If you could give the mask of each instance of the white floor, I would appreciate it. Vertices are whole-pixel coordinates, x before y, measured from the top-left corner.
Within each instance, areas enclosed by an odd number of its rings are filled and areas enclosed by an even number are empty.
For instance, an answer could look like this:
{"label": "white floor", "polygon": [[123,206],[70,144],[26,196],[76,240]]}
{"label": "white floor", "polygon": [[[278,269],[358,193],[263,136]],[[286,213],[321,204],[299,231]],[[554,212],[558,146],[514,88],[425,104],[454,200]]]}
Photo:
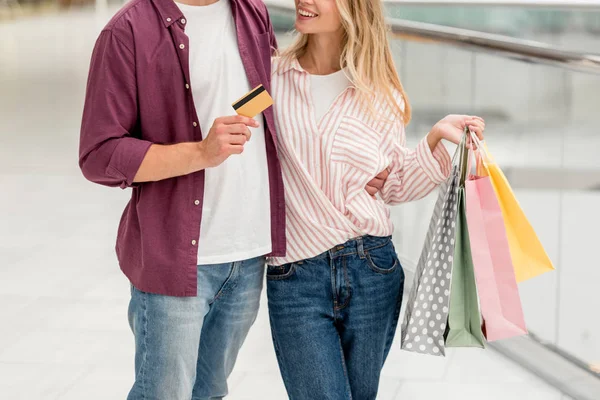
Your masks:
{"label": "white floor", "polygon": [[[0,372],[0,399],[54,399],[124,399],[133,380],[133,340],[127,324],[128,284],[118,269],[113,250],[118,220],[129,192],[96,186],[84,180],[77,167],[78,128],[89,58],[94,39],[107,17],[86,12],[0,24]],[[416,355],[401,351],[397,340],[389,357],[381,384],[380,399],[458,399],[561,400],[562,396],[536,378],[492,351],[456,350],[444,359]],[[263,306],[258,320],[248,338],[230,382],[231,399],[286,399],[271,345],[266,310]]]}

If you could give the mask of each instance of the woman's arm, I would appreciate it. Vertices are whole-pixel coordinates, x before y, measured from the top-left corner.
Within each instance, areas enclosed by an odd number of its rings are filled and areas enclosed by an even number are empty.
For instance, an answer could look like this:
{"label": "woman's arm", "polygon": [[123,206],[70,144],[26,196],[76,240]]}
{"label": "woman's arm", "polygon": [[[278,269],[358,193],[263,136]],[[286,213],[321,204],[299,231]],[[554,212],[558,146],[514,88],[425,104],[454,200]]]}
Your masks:
{"label": "woman's arm", "polygon": [[451,158],[442,142],[445,139],[454,143],[459,143],[463,134],[464,127],[468,125],[479,137],[483,139],[484,122],[481,118],[468,116],[450,115],[436,124],[424,139],[420,142],[415,150],[406,148],[404,125],[400,122],[396,124],[395,133],[390,135],[389,143],[383,145],[390,149],[388,155],[393,159],[388,169],[390,173],[381,191],[381,196],[387,204],[398,204],[421,199],[430,193],[442,182],[448,177],[451,171]]}
{"label": "woman's arm", "polygon": [[[385,203],[393,205],[399,204],[420,199],[432,192],[435,188],[448,177],[451,171],[451,158],[444,145],[436,138],[431,139],[429,135],[418,144],[415,150],[406,148],[404,139],[392,145],[391,150],[392,162],[388,168],[390,172],[385,184],[381,191],[381,196]],[[432,151],[429,142],[436,143]]]}
{"label": "woman's arm", "polygon": [[[465,127],[469,126],[470,130],[474,132],[482,142],[484,139],[485,121],[481,118],[476,116],[460,115],[448,115],[434,126],[428,136],[428,143],[432,151],[443,138],[455,144],[459,144],[463,136]],[[468,138],[469,147],[470,145],[470,138]]]}

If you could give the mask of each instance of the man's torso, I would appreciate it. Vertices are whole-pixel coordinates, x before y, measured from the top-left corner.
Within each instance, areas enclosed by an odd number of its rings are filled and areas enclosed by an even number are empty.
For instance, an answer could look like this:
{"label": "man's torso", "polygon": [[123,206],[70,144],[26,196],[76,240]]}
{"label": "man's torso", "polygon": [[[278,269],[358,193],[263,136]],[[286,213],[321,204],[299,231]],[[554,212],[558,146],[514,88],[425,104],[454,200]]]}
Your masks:
{"label": "man's torso", "polygon": [[[245,145],[243,154],[231,156],[222,165],[205,170],[205,188],[200,235],[201,239],[198,243],[198,265],[213,264],[237,261],[271,253],[271,241],[269,191],[264,189],[269,187],[263,118],[262,114],[256,117],[261,126],[252,130],[252,139]],[[189,38],[190,70],[193,97],[203,138],[206,138],[215,119],[234,114],[231,103],[251,89],[239,51],[236,28],[229,0],[220,0],[208,6],[177,5],[186,16],[186,33]]]}
{"label": "man's torso", "polygon": [[[190,57],[186,18],[172,0],[135,0],[126,5],[109,23],[106,28],[128,50],[131,60],[119,65],[131,65],[132,71],[109,71],[109,77],[129,72],[134,75],[135,97],[128,104],[136,109],[127,111],[138,115],[126,135],[158,144],[169,144],[201,141],[202,137],[195,102],[202,102],[201,94],[191,95],[197,92],[190,70]],[[145,183],[134,187],[131,199],[120,222],[116,249],[121,267],[135,287],[146,292],[176,296],[196,296],[196,271],[201,222],[207,181],[204,171],[197,173],[157,182]],[[236,27],[240,55],[249,87],[263,85],[270,91],[270,65],[272,32],[264,4],[257,0],[230,0]],[[270,228],[273,254],[285,254],[285,210],[282,177],[275,146],[274,123],[272,109],[267,109],[264,114],[266,158],[268,166],[269,184],[261,189],[270,193]],[[113,63],[101,59],[111,52],[98,47],[108,42],[97,43],[90,68],[112,68]],[[101,116],[93,116],[95,126],[104,124]],[[91,142],[82,144],[88,148],[97,145]],[[94,130],[100,133],[101,127]]]}

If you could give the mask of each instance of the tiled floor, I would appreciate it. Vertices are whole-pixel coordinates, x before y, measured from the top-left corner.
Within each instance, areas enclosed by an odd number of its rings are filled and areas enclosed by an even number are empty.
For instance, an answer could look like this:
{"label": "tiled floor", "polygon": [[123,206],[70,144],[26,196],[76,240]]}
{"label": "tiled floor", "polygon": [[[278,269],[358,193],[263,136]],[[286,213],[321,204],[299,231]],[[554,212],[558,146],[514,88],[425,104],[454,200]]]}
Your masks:
{"label": "tiled floor", "polygon": [[[128,283],[118,270],[113,250],[117,224],[129,192],[95,186],[85,181],[77,169],[78,126],[89,57],[94,38],[108,16],[88,13],[73,13],[0,25],[0,222],[0,370],[0,399],[89,400],[124,399],[133,379],[133,340],[127,324]],[[384,400],[474,399],[561,400],[561,395],[519,367],[491,351],[461,350],[451,351],[446,359],[421,356],[401,351],[396,341],[384,370],[379,399]],[[280,400],[286,398],[271,345],[266,308],[262,307],[260,315],[243,349],[230,382],[231,400]]]}
{"label": "tiled floor", "polygon": [[[133,378],[133,341],[126,322],[126,313],[128,286],[112,263],[95,263],[87,268],[112,270],[104,283],[93,287],[81,296],[69,296],[61,285],[49,283],[47,289],[54,288],[56,294],[17,296],[6,294],[6,286],[0,288],[0,304],[5,328],[0,339],[0,394],[6,399],[124,399]],[[451,351],[446,359],[422,356],[400,351],[396,342],[384,370],[379,399],[481,399],[482,393],[487,393],[485,399],[561,400],[561,395],[518,367],[492,351],[462,350]],[[258,320],[249,336],[230,381],[231,399],[269,399],[278,400],[286,398],[271,345],[266,310],[263,306]],[[83,286],[90,275],[84,271],[76,278],[71,278],[72,270],[62,268],[51,258],[47,265],[51,265],[57,275]],[[119,296],[107,292],[106,298],[96,297],[92,293],[109,281]],[[27,286],[10,274],[11,268],[6,281],[24,290]],[[46,267],[42,264],[32,270],[32,274]]]}

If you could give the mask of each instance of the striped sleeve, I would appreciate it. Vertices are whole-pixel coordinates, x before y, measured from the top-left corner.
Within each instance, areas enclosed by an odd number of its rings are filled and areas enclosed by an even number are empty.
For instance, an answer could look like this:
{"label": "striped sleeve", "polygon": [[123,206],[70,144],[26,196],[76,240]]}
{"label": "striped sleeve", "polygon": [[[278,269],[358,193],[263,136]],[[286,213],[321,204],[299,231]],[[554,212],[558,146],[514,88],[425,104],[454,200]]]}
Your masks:
{"label": "striped sleeve", "polygon": [[437,185],[441,184],[445,180],[449,177],[451,170],[451,157],[443,143],[440,141],[432,153],[426,137],[419,143],[417,150],[417,160],[423,170],[427,175],[431,181]]}
{"label": "striped sleeve", "polygon": [[391,146],[389,153],[392,161],[389,167],[390,174],[381,192],[381,196],[385,203],[393,205],[421,199],[429,194],[451,174],[451,157],[441,141],[432,152],[427,141],[427,137],[421,140],[416,149],[412,150],[405,147],[404,125],[395,129],[400,132]]}

